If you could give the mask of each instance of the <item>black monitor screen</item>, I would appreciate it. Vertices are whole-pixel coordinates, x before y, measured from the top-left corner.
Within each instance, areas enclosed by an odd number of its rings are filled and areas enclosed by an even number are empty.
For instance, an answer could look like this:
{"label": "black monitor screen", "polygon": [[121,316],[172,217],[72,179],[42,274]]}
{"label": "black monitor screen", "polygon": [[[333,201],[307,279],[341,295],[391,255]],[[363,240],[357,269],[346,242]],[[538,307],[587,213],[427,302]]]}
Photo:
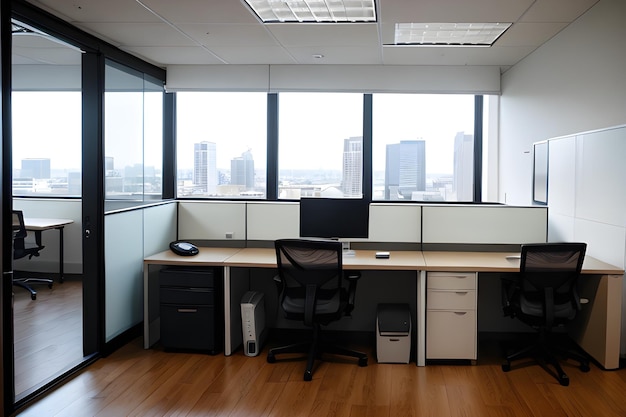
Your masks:
{"label": "black monitor screen", "polygon": [[300,237],[332,238],[368,238],[369,214],[369,202],[362,199],[353,199],[345,198],[341,199],[319,198],[302,198],[300,201]]}

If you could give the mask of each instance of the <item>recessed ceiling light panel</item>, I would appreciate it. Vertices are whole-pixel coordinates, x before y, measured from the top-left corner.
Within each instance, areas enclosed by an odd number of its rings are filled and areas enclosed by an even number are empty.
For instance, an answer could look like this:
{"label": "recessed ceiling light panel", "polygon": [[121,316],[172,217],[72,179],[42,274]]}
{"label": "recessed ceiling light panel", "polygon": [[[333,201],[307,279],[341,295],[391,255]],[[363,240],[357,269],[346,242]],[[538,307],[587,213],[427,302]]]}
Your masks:
{"label": "recessed ceiling light panel", "polygon": [[397,23],[395,29],[395,45],[436,46],[491,46],[511,25],[511,23]]}
{"label": "recessed ceiling light panel", "polygon": [[376,14],[374,0],[244,0],[248,5],[264,23],[308,23],[312,22],[323,23],[356,22],[376,22]]}

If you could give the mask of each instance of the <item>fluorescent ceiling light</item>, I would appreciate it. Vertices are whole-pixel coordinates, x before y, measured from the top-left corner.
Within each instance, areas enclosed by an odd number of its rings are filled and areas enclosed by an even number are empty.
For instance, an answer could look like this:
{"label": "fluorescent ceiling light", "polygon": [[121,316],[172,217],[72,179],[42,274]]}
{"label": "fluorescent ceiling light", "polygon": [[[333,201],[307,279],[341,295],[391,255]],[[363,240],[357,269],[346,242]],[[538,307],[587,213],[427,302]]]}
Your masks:
{"label": "fluorescent ceiling light", "polygon": [[244,0],[264,23],[320,22],[325,23],[352,22],[376,22],[376,14],[374,0]]}
{"label": "fluorescent ceiling light", "polygon": [[395,45],[438,46],[491,46],[511,25],[511,23],[397,23],[395,27]]}

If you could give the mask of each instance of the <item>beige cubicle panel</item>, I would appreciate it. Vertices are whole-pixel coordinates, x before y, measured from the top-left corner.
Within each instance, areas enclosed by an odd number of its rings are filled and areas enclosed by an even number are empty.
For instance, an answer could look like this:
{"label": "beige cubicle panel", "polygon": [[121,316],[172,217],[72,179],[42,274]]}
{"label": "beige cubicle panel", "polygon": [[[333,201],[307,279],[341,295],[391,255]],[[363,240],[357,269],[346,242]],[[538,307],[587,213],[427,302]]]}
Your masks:
{"label": "beige cubicle panel", "polygon": [[247,202],[247,240],[270,241],[283,238],[299,238],[299,203],[295,202]]}
{"label": "beige cubicle panel", "polygon": [[516,244],[545,242],[547,238],[547,227],[548,211],[547,207],[541,206],[524,207],[501,205],[429,205],[422,208],[422,243],[427,244]]}
{"label": "beige cubicle panel", "polygon": [[421,243],[421,223],[422,207],[417,204],[401,204],[379,203],[370,203],[369,224],[369,236],[368,240],[374,242],[380,242]]}
{"label": "beige cubicle panel", "polygon": [[226,240],[230,239],[235,240],[246,240],[246,202],[218,201],[180,201],[178,211],[178,239],[185,240]]}

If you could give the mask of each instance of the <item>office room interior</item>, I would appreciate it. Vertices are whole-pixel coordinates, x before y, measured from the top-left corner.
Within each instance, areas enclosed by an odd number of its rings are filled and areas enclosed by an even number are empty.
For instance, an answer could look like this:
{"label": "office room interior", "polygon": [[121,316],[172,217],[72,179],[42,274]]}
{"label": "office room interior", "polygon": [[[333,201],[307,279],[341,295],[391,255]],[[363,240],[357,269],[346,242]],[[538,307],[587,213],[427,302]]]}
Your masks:
{"label": "office room interior", "polygon": [[[2,407],[7,416],[81,369],[142,335],[144,320],[144,258],[168,250],[170,241],[185,240],[207,247],[271,247],[275,239],[299,237],[298,199],[307,196],[335,197],[355,191],[338,186],[327,192],[314,185],[296,187],[296,176],[280,177],[281,157],[288,155],[306,167],[313,158],[330,159],[314,146],[279,142],[286,116],[300,119],[298,129],[315,131],[336,117],[339,147],[334,170],[341,171],[342,149],[357,136],[364,173],[356,193],[371,199],[368,238],[353,240],[354,248],[385,250],[514,250],[531,241],[586,241],[587,255],[623,271],[626,260],[626,165],[622,164],[626,151],[626,4],[621,0],[525,0],[509,5],[496,0],[448,1],[418,0],[409,5],[399,0],[375,0],[378,21],[352,26],[265,24],[242,1],[184,2],[148,1],[79,2],[14,0],[2,3],[2,232],[3,281],[1,290],[2,338]],[[469,149],[472,169],[453,176],[454,134],[448,138],[450,180],[437,191],[391,189],[374,171],[385,173],[385,151],[399,141],[420,142],[422,133],[378,142],[377,100],[408,97],[459,98],[474,130],[464,134],[483,140]],[[55,295],[77,283],[78,307],[69,321],[78,325],[77,356],[53,369],[39,370],[39,381],[19,381],[47,355],[27,346],[32,339],[19,328],[19,315],[55,307]],[[491,47],[394,45],[394,27],[401,17],[417,18],[421,12],[432,21],[513,22]],[[393,270],[394,286],[385,285],[380,271],[364,271],[353,321],[330,326],[336,329],[373,333],[377,302],[410,303],[413,322],[420,321],[413,293],[417,292],[414,274]],[[247,134],[247,126],[261,130],[261,142],[241,140],[234,146],[184,125],[193,117],[203,119],[197,126],[210,129],[212,111],[221,111],[219,100],[201,112],[193,94],[221,97],[244,95],[256,115],[239,114],[231,126]],[[42,231],[45,248],[33,259],[12,260],[11,210],[23,210],[25,218],[71,219],[63,229],[64,283],[59,282],[59,230]],[[498,289],[486,284],[479,294],[478,332],[523,331],[502,317]],[[218,161],[233,171],[199,187],[193,171],[194,146],[218,142]],[[300,93],[313,102],[325,94],[356,105],[356,111],[338,115],[313,106],[295,112]],[[227,187],[236,167],[254,157],[256,178],[264,180],[263,190]],[[11,284],[12,270],[55,278],[53,289],[37,285],[37,300]],[[268,303],[277,301],[270,268],[246,271],[251,289],[265,292]],[[28,173],[37,167],[65,174],[65,183]],[[619,351],[620,359],[626,355],[626,320],[621,312]],[[537,151],[545,143],[543,165],[547,179],[540,183]],[[268,319],[278,327],[290,327],[272,308]],[[120,192],[123,175],[140,178]],[[364,128],[353,133],[340,124],[344,121]],[[469,193],[461,194],[461,177],[470,182]],[[399,119],[411,119],[411,113],[398,108]],[[54,139],[41,141],[28,136],[47,134]],[[426,143],[426,167],[434,154]],[[123,102],[123,93],[134,93],[132,100]],[[75,165],[55,166],[58,158]],[[439,124],[454,124],[444,117]],[[20,351],[29,356],[19,362]]]}

